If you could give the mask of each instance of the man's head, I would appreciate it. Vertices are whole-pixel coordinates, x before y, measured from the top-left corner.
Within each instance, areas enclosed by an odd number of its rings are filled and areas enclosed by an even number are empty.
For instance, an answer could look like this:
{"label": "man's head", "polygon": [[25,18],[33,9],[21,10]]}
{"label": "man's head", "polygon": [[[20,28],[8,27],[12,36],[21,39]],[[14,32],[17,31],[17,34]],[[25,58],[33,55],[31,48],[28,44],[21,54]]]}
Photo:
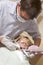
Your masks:
{"label": "man's head", "polygon": [[28,18],[33,19],[35,17],[37,17],[41,10],[41,1],[39,0],[21,0],[20,3],[20,13],[21,17],[25,19],[30,19]]}

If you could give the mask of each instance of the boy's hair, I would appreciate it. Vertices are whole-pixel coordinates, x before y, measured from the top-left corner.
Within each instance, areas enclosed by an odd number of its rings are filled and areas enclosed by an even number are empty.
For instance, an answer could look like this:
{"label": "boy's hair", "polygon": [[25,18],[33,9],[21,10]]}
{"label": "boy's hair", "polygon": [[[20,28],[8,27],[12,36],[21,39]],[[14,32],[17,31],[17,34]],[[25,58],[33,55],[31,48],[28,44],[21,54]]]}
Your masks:
{"label": "boy's hair", "polygon": [[32,44],[34,44],[34,42],[32,38],[27,32],[23,31],[15,40],[15,42],[16,42],[22,38],[23,37],[31,41],[29,42]]}
{"label": "boy's hair", "polygon": [[33,18],[38,16],[38,15],[41,11],[41,1],[39,0],[22,0],[20,1],[21,5],[21,10],[26,11],[28,15],[28,17],[29,15],[32,20]]}

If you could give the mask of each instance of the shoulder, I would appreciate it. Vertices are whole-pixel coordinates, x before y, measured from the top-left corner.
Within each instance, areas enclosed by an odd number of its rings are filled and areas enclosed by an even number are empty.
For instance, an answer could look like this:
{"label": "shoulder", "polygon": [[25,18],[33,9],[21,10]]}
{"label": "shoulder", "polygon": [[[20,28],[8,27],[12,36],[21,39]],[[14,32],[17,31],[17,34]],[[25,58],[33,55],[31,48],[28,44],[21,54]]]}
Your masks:
{"label": "shoulder", "polygon": [[31,22],[31,26],[35,28],[36,27],[37,29],[38,25],[36,18],[35,20],[34,18]]}
{"label": "shoulder", "polygon": [[16,6],[18,2],[19,1],[12,2],[14,1],[0,1],[0,6],[2,7],[6,6],[4,7],[9,6],[7,7]]}
{"label": "shoulder", "polygon": [[16,8],[16,6],[18,2],[19,1],[12,2],[14,1],[0,1],[0,12],[5,12],[6,11],[10,13],[14,12]]}

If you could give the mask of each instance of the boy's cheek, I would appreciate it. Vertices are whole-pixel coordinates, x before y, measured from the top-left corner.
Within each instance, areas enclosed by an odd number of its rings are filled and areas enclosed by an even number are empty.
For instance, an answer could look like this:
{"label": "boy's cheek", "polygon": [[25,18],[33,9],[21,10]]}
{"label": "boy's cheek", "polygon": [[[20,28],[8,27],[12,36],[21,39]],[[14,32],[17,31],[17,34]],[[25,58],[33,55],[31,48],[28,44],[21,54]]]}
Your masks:
{"label": "boy's cheek", "polygon": [[22,46],[22,48],[27,49],[29,47],[26,46]]}
{"label": "boy's cheek", "polygon": [[20,47],[24,48],[22,49],[27,49],[29,47],[27,45],[21,44],[20,43]]}

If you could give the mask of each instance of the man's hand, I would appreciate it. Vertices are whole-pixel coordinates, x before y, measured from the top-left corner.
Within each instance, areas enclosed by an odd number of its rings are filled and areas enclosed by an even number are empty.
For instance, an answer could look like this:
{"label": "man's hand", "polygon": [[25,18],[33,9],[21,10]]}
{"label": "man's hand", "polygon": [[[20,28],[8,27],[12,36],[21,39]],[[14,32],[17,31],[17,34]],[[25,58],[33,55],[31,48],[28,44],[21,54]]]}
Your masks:
{"label": "man's hand", "polygon": [[34,40],[34,44],[38,46],[40,46],[41,40],[40,38],[35,38]]}
{"label": "man's hand", "polygon": [[0,36],[0,43],[2,41],[3,37]]}

